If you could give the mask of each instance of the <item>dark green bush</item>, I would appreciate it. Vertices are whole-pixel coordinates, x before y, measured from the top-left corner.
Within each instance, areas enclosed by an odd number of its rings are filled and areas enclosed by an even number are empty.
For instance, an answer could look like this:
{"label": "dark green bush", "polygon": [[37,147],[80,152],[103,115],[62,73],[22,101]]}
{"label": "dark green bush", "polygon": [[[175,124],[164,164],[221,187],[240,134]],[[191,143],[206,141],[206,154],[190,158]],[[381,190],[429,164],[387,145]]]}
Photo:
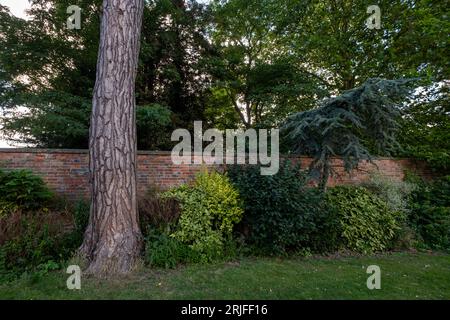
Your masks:
{"label": "dark green bush", "polygon": [[56,262],[68,259],[76,248],[75,242],[71,240],[72,235],[71,228],[72,223],[69,215],[62,213],[55,213],[44,211],[38,211],[30,213],[23,213],[19,210],[8,216],[0,219],[0,228],[2,231],[2,241],[0,244],[0,279],[8,278],[19,275],[24,272],[39,269],[41,265],[45,265],[50,261]]}
{"label": "dark green bush", "polygon": [[261,253],[270,254],[284,254],[288,252],[304,248],[322,252],[332,250],[335,246],[336,234],[334,225],[333,212],[329,210],[321,192],[306,185],[307,175],[300,171],[299,167],[291,165],[288,161],[280,166],[279,174],[272,176],[261,176],[260,166],[234,166],[229,168],[228,173],[233,183],[237,187],[245,205],[245,211],[243,221],[240,228],[245,237],[247,244],[256,247]]}
{"label": "dark green bush", "polygon": [[413,229],[418,233],[426,247],[433,249],[450,249],[450,176],[446,176],[431,183],[421,182],[419,188],[413,193],[412,202],[412,209],[409,215],[409,221]]}
{"label": "dark green bush", "polygon": [[328,190],[327,194],[327,198],[330,205],[336,212],[339,223],[342,247],[349,250],[366,254],[389,249],[393,244],[393,240],[400,228],[403,217],[402,213],[391,210],[384,200],[362,187],[346,186],[339,186]]}
{"label": "dark green bush", "polygon": [[74,223],[73,235],[74,241],[81,245],[84,235],[84,234],[89,222],[90,209],[90,205],[87,201],[79,200],[75,205],[73,212],[73,225]]}
{"label": "dark green bush", "polygon": [[89,204],[81,200],[74,206],[47,209],[33,210],[26,211],[18,209],[8,215],[0,217],[0,280],[10,279],[16,277],[24,272],[41,272],[61,264],[72,256],[82,243],[84,232],[88,222],[89,212]]}
{"label": "dark green bush", "polygon": [[38,176],[27,170],[15,170],[6,172],[0,171],[0,200],[6,202],[15,204],[26,209],[33,209],[40,208],[46,205],[51,198],[52,194],[47,187],[43,180]]}
{"label": "dark green bush", "polygon": [[149,230],[149,233],[146,239],[145,256],[145,262],[152,267],[164,268],[168,269],[173,268],[180,264],[201,262],[201,258],[199,253],[193,250],[187,245],[178,240],[174,237],[167,234],[156,229]]}

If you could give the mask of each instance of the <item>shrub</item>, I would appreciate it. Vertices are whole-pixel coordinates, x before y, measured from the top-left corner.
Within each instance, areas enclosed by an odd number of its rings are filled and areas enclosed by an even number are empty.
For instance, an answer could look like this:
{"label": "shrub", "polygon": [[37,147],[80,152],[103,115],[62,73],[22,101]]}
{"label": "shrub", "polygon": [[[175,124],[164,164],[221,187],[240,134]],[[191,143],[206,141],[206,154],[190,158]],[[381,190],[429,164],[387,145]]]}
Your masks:
{"label": "shrub", "polygon": [[23,273],[23,272],[33,270],[50,261],[58,261],[69,258],[75,248],[68,246],[73,243],[68,240],[67,236],[71,235],[71,217],[67,214],[42,211],[38,211],[30,213],[23,213],[20,209],[8,216],[0,219],[0,227],[2,234],[2,241],[0,244],[0,278],[6,278]]}
{"label": "shrub", "polygon": [[181,263],[197,262],[201,260],[200,254],[193,250],[188,245],[169,235],[156,229],[149,230],[149,234],[146,239],[145,256],[145,260],[147,264],[153,267],[165,268],[167,269],[174,268]]}
{"label": "shrub", "polygon": [[381,198],[386,202],[390,210],[398,212],[408,213],[410,209],[410,199],[413,192],[417,187],[417,185],[413,183],[404,181],[399,181],[382,175],[378,173],[374,173],[376,174],[372,174],[369,181],[362,184],[363,188],[364,187]]}
{"label": "shrub", "polygon": [[43,180],[38,176],[34,175],[31,171],[25,170],[13,170],[15,171],[3,172],[0,175],[0,200],[6,202],[15,204],[26,209],[33,209],[40,208],[45,205],[52,196],[52,194],[47,187]]}
{"label": "shrub", "polygon": [[222,256],[224,241],[231,236],[234,225],[240,222],[243,213],[240,202],[238,193],[229,180],[227,176],[216,172],[209,173],[205,171],[197,175],[194,183],[190,186],[185,185],[168,191],[164,193],[164,198],[173,198],[180,202],[181,210],[181,215],[176,230],[172,235],[176,239],[184,244],[188,244],[190,248],[199,253],[202,261],[210,261]]}
{"label": "shrub", "polygon": [[153,188],[150,188],[145,195],[139,198],[138,205],[141,228],[145,237],[147,236],[151,229],[163,230],[168,234],[170,234],[177,224],[180,214],[180,207],[178,201],[175,199],[166,197],[162,197],[160,192]]}
{"label": "shrub", "polygon": [[421,237],[426,247],[434,249],[450,249],[450,175],[437,180],[431,183],[421,182],[419,188],[413,193],[412,200],[412,209],[409,215],[409,221],[412,227]]}
{"label": "shrub", "polygon": [[336,211],[340,226],[341,232],[342,245],[346,248],[353,251],[367,254],[388,249],[392,245],[392,241],[400,229],[402,214],[398,212],[391,210],[386,203],[379,197],[362,187],[346,186],[331,188],[327,193],[327,198],[330,205]]}
{"label": "shrub", "polygon": [[417,239],[416,232],[408,225],[407,217],[411,211],[411,203],[412,193],[418,188],[417,184],[411,181],[400,181],[376,173],[371,175],[370,180],[361,185],[385,201],[391,211],[402,213],[400,217],[399,216],[400,229],[393,240],[394,248],[399,249],[409,249],[417,246]]}
{"label": "shrub", "polygon": [[318,251],[326,251],[334,249],[335,235],[333,224],[334,220],[330,217],[334,213],[329,210],[321,192],[314,188],[306,187],[307,175],[301,172],[299,167],[285,161],[280,167],[278,174],[273,176],[261,176],[259,166],[234,166],[229,169],[228,174],[237,188],[245,204],[245,213],[241,228],[247,243],[257,248],[261,253],[274,254],[283,254],[289,251],[301,248],[308,248]]}

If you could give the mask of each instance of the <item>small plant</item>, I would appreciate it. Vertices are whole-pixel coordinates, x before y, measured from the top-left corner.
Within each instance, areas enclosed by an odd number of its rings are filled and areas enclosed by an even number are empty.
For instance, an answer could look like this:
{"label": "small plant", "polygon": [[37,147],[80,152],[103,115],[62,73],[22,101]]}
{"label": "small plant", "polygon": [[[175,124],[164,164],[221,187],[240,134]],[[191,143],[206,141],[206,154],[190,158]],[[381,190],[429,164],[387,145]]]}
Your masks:
{"label": "small plant", "polygon": [[19,210],[6,217],[0,218],[0,229],[1,233],[0,250],[0,278],[4,279],[13,277],[29,271],[42,270],[43,266],[50,266],[49,260],[56,262],[62,261],[70,257],[77,248],[79,243],[73,240],[73,234],[71,230],[72,223],[71,218],[68,214],[59,212],[35,211],[30,213]]}
{"label": "small plant", "polygon": [[200,256],[186,244],[184,244],[175,238],[163,232],[159,232],[158,230],[151,230],[146,240],[145,256],[145,260],[147,264],[153,267],[171,269],[175,268],[179,264],[191,262],[196,262],[200,260]]}
{"label": "small plant", "polygon": [[2,200],[0,200],[0,219],[7,216],[20,209],[19,208],[17,204],[9,202]]}
{"label": "small plant", "polygon": [[43,180],[38,176],[27,170],[13,170],[15,171],[3,172],[0,175],[0,200],[6,202],[15,204],[25,209],[34,209],[43,207],[51,198],[52,194],[47,187]]}

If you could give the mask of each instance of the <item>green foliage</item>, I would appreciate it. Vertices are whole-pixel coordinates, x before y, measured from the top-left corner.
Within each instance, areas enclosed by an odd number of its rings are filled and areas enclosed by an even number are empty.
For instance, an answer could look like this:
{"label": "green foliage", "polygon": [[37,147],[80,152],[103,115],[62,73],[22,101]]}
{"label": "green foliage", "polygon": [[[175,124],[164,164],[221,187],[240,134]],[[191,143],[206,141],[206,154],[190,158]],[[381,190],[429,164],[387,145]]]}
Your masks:
{"label": "green foliage", "polygon": [[417,237],[415,232],[408,223],[407,218],[411,211],[411,201],[413,192],[417,191],[418,185],[410,181],[400,181],[383,175],[379,173],[374,173],[371,176],[369,181],[362,184],[362,186],[385,201],[391,211],[399,213],[400,230],[396,233],[396,237],[393,239],[394,249],[409,249],[417,246],[418,242]]}
{"label": "green foliage", "polygon": [[73,215],[74,228],[71,235],[72,237],[72,241],[76,243],[70,247],[76,247],[80,246],[83,240],[84,234],[89,222],[90,210],[90,204],[86,201],[78,201],[75,205],[72,215]]}
{"label": "green foliage", "polygon": [[331,160],[333,156],[340,156],[344,161],[345,169],[349,172],[357,166],[361,160],[371,159],[370,146],[374,146],[379,153],[389,153],[399,147],[395,137],[399,127],[397,120],[400,114],[397,106],[409,91],[407,84],[409,80],[396,80],[370,79],[364,85],[346,92],[340,96],[326,100],[316,109],[295,114],[289,117],[282,128],[282,135],[284,139],[284,143],[289,151],[314,157],[309,169],[314,177],[320,180],[323,189],[332,173]]}
{"label": "green foliage", "polygon": [[437,249],[450,249],[450,175],[431,183],[422,182],[419,188],[413,193],[412,204],[412,208],[409,219],[411,225],[421,237],[425,245],[430,248]]}
{"label": "green foliage", "polygon": [[333,220],[329,216],[334,213],[329,211],[321,193],[316,189],[306,186],[307,176],[299,168],[286,161],[280,167],[278,174],[273,176],[261,176],[259,166],[249,166],[245,167],[235,166],[230,168],[228,173],[231,179],[238,189],[245,204],[245,213],[242,227],[247,243],[254,246],[263,253],[276,254],[281,254],[304,248],[308,248],[322,252],[334,249],[335,235],[333,231]]}
{"label": "green foliage", "polygon": [[426,160],[431,168],[440,173],[446,172],[450,173],[450,101],[449,88],[443,84],[433,85],[425,87],[416,94],[416,98],[405,106],[401,123],[401,129],[400,142],[403,148],[397,153],[404,157],[411,157]]}
{"label": "green foliage", "polygon": [[180,206],[177,200],[173,199],[174,198],[163,197],[159,191],[153,188],[149,188],[145,195],[138,199],[139,218],[142,232],[145,237],[155,231],[158,231],[168,235],[176,228],[181,213]]}
{"label": "green foliage", "polygon": [[171,190],[164,193],[164,197],[173,198],[177,199],[180,203],[181,207],[181,215],[179,220],[177,230],[171,235],[176,239],[189,246],[195,251],[201,254],[202,261],[211,261],[223,255],[223,247],[225,240],[231,236],[234,225],[240,222],[243,212],[238,193],[230,182],[227,176],[216,172],[203,172],[198,174],[192,186],[185,185]]}
{"label": "green foliage", "polygon": [[224,91],[228,100],[227,105],[222,100],[219,106],[221,114],[226,106],[239,117],[239,125],[247,127],[264,124],[269,127],[276,125],[283,120],[285,116],[293,112],[310,108],[313,104],[314,98],[321,97],[327,94],[315,77],[309,73],[298,62],[298,58],[279,51],[279,36],[273,26],[273,16],[276,11],[281,9],[279,4],[271,0],[231,0],[229,1],[214,1],[212,8],[214,18],[211,39],[216,49],[217,55],[209,60],[214,81],[214,88]]}
{"label": "green foliage", "polygon": [[0,219],[4,217],[8,216],[19,209],[18,205],[17,204],[1,200],[0,201]]}
{"label": "green foliage", "polygon": [[152,229],[146,239],[145,256],[145,260],[148,265],[159,268],[173,269],[180,264],[193,263],[201,261],[201,256],[198,252],[194,250],[188,245],[183,243],[177,239],[163,232],[160,232]]}
{"label": "green foliage", "polygon": [[0,228],[3,234],[0,240],[0,280],[9,280],[19,275],[24,272],[31,272],[44,269],[49,266],[49,262],[61,261],[69,258],[72,254],[79,244],[73,243],[71,233],[65,229],[68,223],[69,217],[63,213],[52,213],[45,211],[38,211],[30,213],[24,213],[17,211],[8,217],[4,217],[0,219]]}
{"label": "green foliage", "polygon": [[26,209],[39,208],[45,205],[51,198],[52,194],[40,177],[27,170],[15,170],[7,172],[0,172],[0,201],[14,204],[22,208]]}
{"label": "green foliage", "polygon": [[338,219],[340,226],[340,232],[343,247],[353,251],[368,254],[389,249],[396,234],[400,228],[402,217],[401,213],[391,210],[387,204],[379,197],[371,193],[366,189],[362,187],[342,186],[330,189],[327,193],[327,198],[330,205],[336,210]]}
{"label": "green foliage", "polygon": [[[69,0],[42,0],[31,4],[30,20],[24,20],[10,15],[5,7],[0,7],[0,98],[0,107],[5,115],[1,120],[4,136],[14,142],[24,142],[42,147],[57,148],[88,148],[89,123],[93,88],[95,83],[102,0],[79,0],[74,3]],[[158,119],[164,122],[153,122],[155,114],[146,114],[147,105],[166,105],[174,115],[170,119],[170,126],[187,127],[195,120],[202,119],[208,88],[208,69],[203,60],[213,53],[206,38],[206,22],[209,18],[205,6],[193,1],[181,5],[179,1],[165,0],[146,1],[142,30],[140,60],[136,82],[136,100],[138,107],[139,135],[139,149],[156,148],[169,149],[167,135],[169,129],[165,127],[165,135],[156,129],[166,121],[166,113],[159,112]],[[82,8],[82,27],[79,31],[66,29],[67,7],[74,4]],[[150,120],[154,125],[147,126]]]}
{"label": "green foliage", "polygon": [[152,105],[140,106],[137,107],[136,116],[136,120],[139,150],[148,150],[167,149],[170,145],[170,135],[172,131],[172,126],[171,111],[166,107],[156,104],[150,104]]}
{"label": "green foliage", "polygon": [[371,175],[371,176],[369,181],[362,184],[362,186],[369,190],[371,192],[378,196],[386,202],[390,210],[397,212],[401,212],[405,214],[410,211],[410,206],[411,194],[417,189],[417,185],[413,183],[405,181],[400,181],[383,175],[379,173],[375,173]]}

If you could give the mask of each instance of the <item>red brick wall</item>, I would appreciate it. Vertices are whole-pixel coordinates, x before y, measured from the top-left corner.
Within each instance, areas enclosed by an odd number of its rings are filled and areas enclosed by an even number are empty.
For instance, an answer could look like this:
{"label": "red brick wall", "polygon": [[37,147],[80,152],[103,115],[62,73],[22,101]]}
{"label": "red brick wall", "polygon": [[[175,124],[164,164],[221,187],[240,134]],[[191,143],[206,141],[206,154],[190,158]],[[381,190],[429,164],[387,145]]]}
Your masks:
{"label": "red brick wall", "polygon": [[[9,169],[29,169],[42,177],[54,191],[71,199],[75,199],[89,196],[89,183],[88,150],[58,150],[36,149],[0,149],[0,168]],[[164,189],[190,181],[202,167],[198,165],[187,165],[177,166],[172,164],[170,152],[138,152],[138,189],[142,193],[150,186],[157,186]],[[368,163],[362,163],[359,169],[350,174],[346,174],[341,160],[336,159],[333,164],[334,169],[338,172],[338,176],[330,180],[330,185],[341,184],[351,184],[363,181],[369,177],[369,173],[377,169],[383,174],[398,179],[403,179],[405,169],[411,170],[425,177],[432,177],[431,173],[422,162],[406,159],[380,158],[374,161],[376,165]],[[306,168],[312,160],[305,157],[289,158],[294,162],[301,161],[302,168]]]}

